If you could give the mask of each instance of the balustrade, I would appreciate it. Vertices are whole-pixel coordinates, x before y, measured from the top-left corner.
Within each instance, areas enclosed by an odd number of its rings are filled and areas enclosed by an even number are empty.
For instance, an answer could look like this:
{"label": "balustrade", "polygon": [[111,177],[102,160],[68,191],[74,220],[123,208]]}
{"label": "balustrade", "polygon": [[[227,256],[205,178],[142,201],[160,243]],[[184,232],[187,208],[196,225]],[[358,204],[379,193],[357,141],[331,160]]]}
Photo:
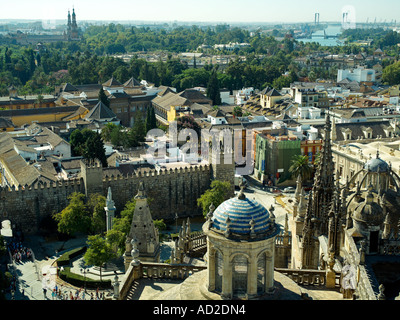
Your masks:
{"label": "balustrade", "polygon": [[[295,282],[300,285],[304,285],[305,286],[309,285],[316,286],[325,286],[326,282],[326,270],[315,270],[297,269],[293,269],[275,268],[275,271],[279,272],[287,276]],[[336,274],[336,287],[340,287],[340,274]]]}
{"label": "balustrade", "polygon": [[142,277],[147,278],[172,279],[185,279],[195,272],[201,271],[207,268],[206,266],[201,266],[179,265],[160,264],[141,262],[142,270]]}

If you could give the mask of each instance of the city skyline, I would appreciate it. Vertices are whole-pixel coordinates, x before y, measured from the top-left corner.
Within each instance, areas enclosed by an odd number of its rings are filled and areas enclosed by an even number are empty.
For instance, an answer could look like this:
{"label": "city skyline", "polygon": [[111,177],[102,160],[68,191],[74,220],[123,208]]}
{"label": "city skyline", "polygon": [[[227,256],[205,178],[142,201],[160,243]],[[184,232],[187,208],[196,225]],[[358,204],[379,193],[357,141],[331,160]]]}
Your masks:
{"label": "city skyline", "polygon": [[226,1],[219,0],[215,1],[205,0],[198,2],[187,0],[174,0],[167,2],[160,0],[152,0],[151,5],[147,2],[135,2],[124,0],[114,0],[111,4],[103,0],[88,0],[68,3],[61,1],[38,0],[34,2],[25,0],[7,4],[7,9],[0,12],[0,19],[66,20],[67,11],[75,8],[78,21],[88,20],[139,21],[161,21],[170,22],[177,21],[242,23],[243,22],[283,23],[314,22],[314,13],[319,13],[321,22],[326,21],[330,22],[341,21],[343,12],[350,10],[356,22],[363,23],[367,21],[390,22],[397,19],[397,14],[400,10],[400,2],[393,0],[385,0],[378,6],[370,0],[364,1],[360,0],[350,1],[323,2],[314,0],[309,0],[299,5],[298,1],[288,0],[283,4],[268,0],[254,0],[244,3],[238,0]]}

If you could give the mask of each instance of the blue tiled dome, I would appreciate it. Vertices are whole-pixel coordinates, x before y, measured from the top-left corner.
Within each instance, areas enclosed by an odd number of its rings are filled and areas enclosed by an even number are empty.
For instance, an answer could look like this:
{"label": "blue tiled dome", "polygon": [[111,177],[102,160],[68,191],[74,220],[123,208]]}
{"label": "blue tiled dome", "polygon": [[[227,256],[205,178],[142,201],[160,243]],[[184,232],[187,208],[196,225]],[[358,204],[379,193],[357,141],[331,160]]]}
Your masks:
{"label": "blue tiled dome", "polygon": [[270,231],[271,225],[270,213],[260,204],[256,201],[245,198],[241,199],[235,197],[223,202],[215,211],[213,215],[213,228],[220,231],[225,232],[227,229],[227,218],[229,217],[230,224],[229,225],[229,231],[234,234],[243,235],[249,235],[251,231],[251,225],[255,226],[253,229],[256,234],[263,233]]}
{"label": "blue tiled dome", "polygon": [[370,172],[378,172],[378,167],[380,172],[387,172],[389,171],[389,167],[388,163],[381,159],[377,157],[368,161],[365,165],[365,169],[366,169]]}

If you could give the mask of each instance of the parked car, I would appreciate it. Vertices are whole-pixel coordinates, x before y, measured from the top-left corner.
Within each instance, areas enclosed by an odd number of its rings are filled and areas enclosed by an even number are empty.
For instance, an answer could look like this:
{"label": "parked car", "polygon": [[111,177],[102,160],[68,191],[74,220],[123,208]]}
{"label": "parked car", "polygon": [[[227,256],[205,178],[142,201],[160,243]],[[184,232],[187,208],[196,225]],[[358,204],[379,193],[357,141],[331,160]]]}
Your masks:
{"label": "parked car", "polygon": [[294,193],[295,192],[295,188],[293,187],[288,187],[284,189],[283,192],[286,193]]}

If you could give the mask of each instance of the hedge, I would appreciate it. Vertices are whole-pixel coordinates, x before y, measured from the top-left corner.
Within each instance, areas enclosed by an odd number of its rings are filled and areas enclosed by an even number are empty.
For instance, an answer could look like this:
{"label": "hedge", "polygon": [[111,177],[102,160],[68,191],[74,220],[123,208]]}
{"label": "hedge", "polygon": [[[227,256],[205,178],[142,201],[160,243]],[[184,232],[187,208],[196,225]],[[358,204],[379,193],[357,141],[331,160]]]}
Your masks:
{"label": "hedge", "polygon": [[59,271],[59,277],[63,280],[73,285],[79,287],[83,287],[86,283],[86,288],[91,288],[95,289],[99,288],[102,289],[106,289],[111,288],[111,280],[107,280],[103,281],[91,279],[92,278],[85,277],[79,274],[72,273],[70,269],[71,269],[70,264],[71,260],[85,253],[88,247],[84,246],[85,247],[80,247],[66,252],[60,256],[57,260],[57,266],[63,266],[63,271]]}
{"label": "hedge", "polygon": [[69,265],[72,259],[73,259],[80,255],[85,253],[87,249],[87,248],[85,245],[84,247],[80,247],[66,252],[60,256],[61,257],[57,259],[57,264],[58,266],[62,266]]}
{"label": "hedge", "polygon": [[59,272],[59,277],[63,280],[77,287],[84,287],[86,284],[86,288],[92,289],[96,289],[98,288],[103,289],[107,289],[111,288],[111,280],[103,280],[103,281],[91,279],[92,278],[85,277],[79,274],[72,273],[70,269],[72,268],[70,267],[64,267],[64,270]]}

